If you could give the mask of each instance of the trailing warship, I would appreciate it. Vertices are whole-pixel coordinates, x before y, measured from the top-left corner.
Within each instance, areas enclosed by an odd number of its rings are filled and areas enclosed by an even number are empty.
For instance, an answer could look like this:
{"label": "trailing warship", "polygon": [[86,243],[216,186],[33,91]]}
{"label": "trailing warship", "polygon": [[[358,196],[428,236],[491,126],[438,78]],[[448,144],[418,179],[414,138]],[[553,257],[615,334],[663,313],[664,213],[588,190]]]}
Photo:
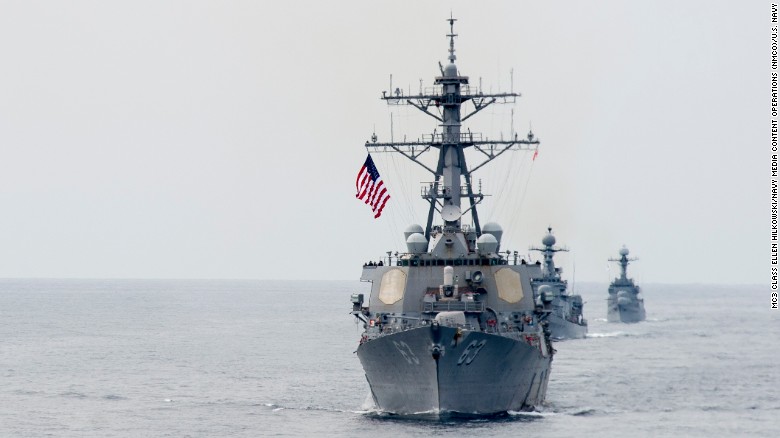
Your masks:
{"label": "trailing warship", "polygon": [[640,295],[640,288],[634,283],[633,279],[628,278],[626,273],[629,262],[637,260],[636,258],[628,258],[629,250],[624,246],[619,253],[621,258],[610,258],[609,261],[618,262],[621,267],[620,277],[616,278],[609,286],[608,311],[608,321],[630,323],[642,321],[646,318],[643,298]]}
{"label": "trailing warship", "polygon": [[567,251],[568,249],[554,246],[557,241],[552,233],[552,228],[548,228],[548,232],[542,240],[542,247],[531,247],[530,250],[542,252],[544,258],[541,277],[531,280],[536,299],[544,304],[550,304],[552,309],[547,319],[552,338],[556,340],[586,338],[588,325],[583,316],[583,303],[581,295],[574,295],[567,292],[568,281],[561,279],[562,268],[555,266],[553,257],[556,252]]}
{"label": "trailing warship", "polygon": [[[426,226],[412,225],[404,232],[407,252],[365,265],[360,280],[372,283],[369,301],[365,302],[363,294],[352,294],[352,314],[363,323],[364,329],[356,353],[363,367],[375,405],[381,412],[405,415],[486,415],[533,408],[544,401],[554,352],[544,318],[550,310],[535,304],[531,281],[542,274],[539,265],[519,264],[516,255],[510,260],[510,252],[500,252],[503,229],[496,223],[480,224],[476,208],[486,195],[472,186],[474,171],[510,150],[535,150],[539,142],[531,132],[526,138],[490,141],[475,133],[461,131],[462,122],[494,103],[514,103],[519,93],[485,93],[470,86],[468,77],[461,74],[455,64],[454,19],[449,18],[449,64],[438,66],[442,75],[435,77],[434,86],[408,96],[400,90],[383,94],[382,99],[391,105],[409,104],[438,121],[442,131],[423,136],[419,141],[381,143],[375,135],[365,145],[369,152],[396,152],[425,168],[432,176],[432,182],[423,184],[421,196],[429,204]],[[437,151],[437,165],[432,169],[417,158],[428,151]],[[480,163],[467,167],[465,152],[469,147],[482,154]],[[463,223],[468,213],[472,224]]]}

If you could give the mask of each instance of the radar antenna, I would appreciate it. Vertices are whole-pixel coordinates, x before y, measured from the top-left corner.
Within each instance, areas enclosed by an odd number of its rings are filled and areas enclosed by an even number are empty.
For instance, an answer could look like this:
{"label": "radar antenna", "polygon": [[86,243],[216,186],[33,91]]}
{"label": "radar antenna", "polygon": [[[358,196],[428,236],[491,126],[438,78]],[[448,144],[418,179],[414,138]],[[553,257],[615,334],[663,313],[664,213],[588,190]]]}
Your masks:
{"label": "radar antenna", "polygon": [[624,244],[619,253],[621,257],[619,258],[610,258],[607,260],[619,263],[621,267],[621,271],[620,282],[629,282],[629,279],[627,277],[627,267],[630,262],[638,260],[638,258],[628,258],[629,251]]}
{"label": "radar antenna", "polygon": [[451,17],[447,20],[450,24],[450,34],[446,35],[450,38],[450,45],[449,52],[450,54],[448,58],[452,64],[456,60],[454,44],[454,38],[458,35],[454,33],[454,22],[458,20],[453,18],[451,12]]}

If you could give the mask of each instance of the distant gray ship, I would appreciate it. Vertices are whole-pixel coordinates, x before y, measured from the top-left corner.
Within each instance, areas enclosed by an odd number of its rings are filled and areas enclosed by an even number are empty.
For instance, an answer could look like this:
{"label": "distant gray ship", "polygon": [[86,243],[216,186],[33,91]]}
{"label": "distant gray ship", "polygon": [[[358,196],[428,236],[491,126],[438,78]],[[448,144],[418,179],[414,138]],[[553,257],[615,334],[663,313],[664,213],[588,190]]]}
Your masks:
{"label": "distant gray ship", "polygon": [[568,282],[561,278],[562,268],[556,267],[553,258],[555,252],[568,251],[567,249],[554,246],[556,241],[551,228],[548,228],[548,232],[542,240],[543,247],[532,247],[531,250],[539,251],[543,254],[542,275],[532,280],[532,285],[537,299],[541,304],[551,306],[551,311],[547,319],[552,338],[556,340],[584,338],[586,337],[588,327],[587,322],[583,315],[583,301],[581,295],[572,295],[567,292]]}
{"label": "distant gray ship", "polygon": [[621,267],[621,273],[619,278],[615,278],[609,287],[608,310],[608,322],[617,322],[632,323],[645,320],[646,314],[645,315],[644,301],[640,294],[640,288],[634,283],[633,279],[627,278],[627,267],[629,262],[637,260],[636,258],[628,258],[629,250],[624,246],[619,253],[621,257],[619,259],[609,258],[610,261],[618,262]]}
{"label": "distant gray ship", "polygon": [[[356,350],[378,410],[395,414],[478,415],[530,409],[544,401],[554,352],[543,318],[550,310],[536,307],[531,280],[542,275],[539,265],[522,264],[499,251],[503,231],[497,223],[480,224],[476,208],[485,195],[472,186],[473,172],[509,150],[534,150],[539,143],[530,132],[526,139],[488,140],[476,133],[461,131],[461,122],[494,103],[514,103],[519,93],[484,93],[469,86],[469,78],[460,74],[455,64],[454,19],[450,19],[449,64],[440,67],[441,75],[435,78],[434,86],[409,96],[399,89],[383,94],[382,99],[393,105],[408,104],[437,120],[443,131],[425,135],[418,141],[381,143],[374,134],[366,146],[370,152],[397,152],[428,170],[434,180],[423,185],[421,195],[429,204],[427,226],[411,225],[404,234],[408,252],[365,265],[360,280],[372,283],[369,302],[364,302],[363,294],[354,294],[352,314],[363,322],[365,330]],[[438,150],[437,164],[433,170],[417,159],[422,153]],[[469,148],[481,153],[482,161],[473,167],[467,167],[465,151]],[[468,214],[473,224],[462,224],[461,219]],[[442,222],[434,226],[434,212]]]}

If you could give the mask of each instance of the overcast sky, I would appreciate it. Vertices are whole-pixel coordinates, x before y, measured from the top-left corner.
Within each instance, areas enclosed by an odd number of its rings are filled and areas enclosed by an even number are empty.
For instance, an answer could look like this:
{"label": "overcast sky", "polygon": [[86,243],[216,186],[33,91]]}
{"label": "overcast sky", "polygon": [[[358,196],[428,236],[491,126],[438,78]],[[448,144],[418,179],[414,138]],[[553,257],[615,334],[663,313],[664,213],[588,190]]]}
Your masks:
{"label": "overcast sky", "polygon": [[482,221],[497,220],[505,228],[503,248],[527,253],[551,225],[559,242],[572,249],[559,260],[570,280],[576,265],[576,280],[608,281],[607,260],[625,244],[639,259],[631,272],[638,281],[672,283],[769,283],[769,2],[708,1],[598,2],[236,1],[0,1],[0,277],[358,279],[363,262],[405,248],[402,233],[407,224],[425,222],[426,204],[419,197],[419,185],[430,178],[399,156],[378,153],[375,159],[393,197],[378,221],[354,196],[354,179],[366,155],[364,144],[375,130],[381,141],[390,140],[390,114],[396,141],[434,131],[434,121],[413,108],[389,109],[379,98],[390,84],[414,91],[431,84],[447,54],[448,15],[456,16],[458,70],[486,91],[513,90],[523,94],[516,106],[493,106],[468,121],[466,126],[493,139],[532,129],[542,142],[537,160],[522,152],[510,153],[476,173],[489,197],[480,210]]}

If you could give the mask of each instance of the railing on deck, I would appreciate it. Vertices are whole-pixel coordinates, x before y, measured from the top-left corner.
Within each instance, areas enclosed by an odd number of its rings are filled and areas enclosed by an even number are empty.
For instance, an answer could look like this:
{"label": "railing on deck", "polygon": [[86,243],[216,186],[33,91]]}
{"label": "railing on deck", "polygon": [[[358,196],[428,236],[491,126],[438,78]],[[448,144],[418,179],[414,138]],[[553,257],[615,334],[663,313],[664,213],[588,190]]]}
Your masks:
{"label": "railing on deck", "polygon": [[450,301],[439,301],[435,302],[424,302],[422,311],[425,312],[461,311],[470,312],[482,312],[485,310],[485,306],[483,302],[472,302]]}

